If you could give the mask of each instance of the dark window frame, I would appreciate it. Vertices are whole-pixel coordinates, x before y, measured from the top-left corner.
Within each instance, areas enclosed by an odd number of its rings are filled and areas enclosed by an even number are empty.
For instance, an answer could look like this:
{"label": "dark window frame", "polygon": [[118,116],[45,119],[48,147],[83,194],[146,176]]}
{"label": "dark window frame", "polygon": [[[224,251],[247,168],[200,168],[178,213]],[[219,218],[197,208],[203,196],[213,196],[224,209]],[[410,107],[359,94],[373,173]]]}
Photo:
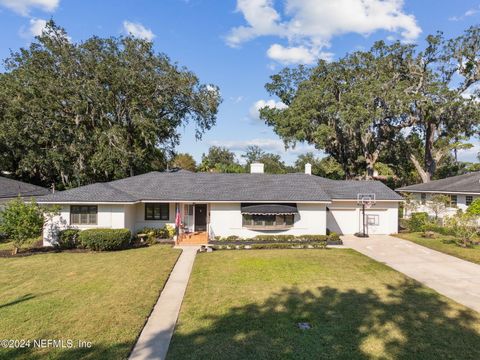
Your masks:
{"label": "dark window frame", "polygon": [[98,205],[70,205],[70,225],[98,225]]}
{"label": "dark window frame", "polygon": [[450,195],[450,207],[455,208],[459,207],[458,206],[458,196],[456,195]]}
{"label": "dark window frame", "polygon": [[269,230],[281,229],[285,229],[292,228],[295,222],[295,216],[294,214],[260,215],[242,214],[242,227],[250,229]]}
{"label": "dark window frame", "polygon": [[426,203],[427,194],[425,193],[421,193],[421,204],[423,205],[427,204]]}
{"label": "dark window frame", "polygon": [[466,206],[470,206],[473,201],[474,200],[472,195],[466,195]]}
{"label": "dark window frame", "polygon": [[152,220],[157,221],[169,221],[170,219],[170,203],[145,203],[145,209],[144,218],[147,222]]}

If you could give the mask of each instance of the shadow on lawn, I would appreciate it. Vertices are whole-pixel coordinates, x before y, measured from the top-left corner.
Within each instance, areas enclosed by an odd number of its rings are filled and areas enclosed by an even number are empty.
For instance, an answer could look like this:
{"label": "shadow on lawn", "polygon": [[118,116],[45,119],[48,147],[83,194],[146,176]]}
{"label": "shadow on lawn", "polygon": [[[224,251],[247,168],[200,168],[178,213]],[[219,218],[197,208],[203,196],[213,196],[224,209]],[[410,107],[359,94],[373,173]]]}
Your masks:
{"label": "shadow on lawn", "polygon": [[30,293],[21,296],[14,300],[3,304],[0,304],[0,309],[3,308],[10,306],[15,305],[22,302],[30,300],[37,297],[37,296]]}
{"label": "shadow on lawn", "polygon": [[[361,292],[355,290],[341,291],[326,286],[314,292],[307,291],[303,292],[294,287],[284,289],[260,304],[252,303],[242,307],[232,308],[225,315],[208,317],[200,320],[210,323],[197,331],[189,334],[182,334],[181,323],[170,346],[169,359],[370,359],[374,358],[411,359],[480,359],[480,334],[477,314],[469,310],[455,311],[436,294],[422,287],[414,281],[408,280],[398,286],[387,286],[387,298],[381,298],[372,290]],[[313,327],[308,330],[301,330],[296,327],[297,322],[309,322]]]}
{"label": "shadow on lawn", "polygon": [[104,360],[109,360],[126,359],[129,350],[132,345],[129,343],[118,343],[106,346],[102,344],[103,345],[95,345],[90,348],[84,348],[58,349],[49,351],[47,355],[44,350],[30,348],[16,349],[0,349],[0,360],[22,359],[35,360],[51,359],[60,360],[75,360],[79,359]]}

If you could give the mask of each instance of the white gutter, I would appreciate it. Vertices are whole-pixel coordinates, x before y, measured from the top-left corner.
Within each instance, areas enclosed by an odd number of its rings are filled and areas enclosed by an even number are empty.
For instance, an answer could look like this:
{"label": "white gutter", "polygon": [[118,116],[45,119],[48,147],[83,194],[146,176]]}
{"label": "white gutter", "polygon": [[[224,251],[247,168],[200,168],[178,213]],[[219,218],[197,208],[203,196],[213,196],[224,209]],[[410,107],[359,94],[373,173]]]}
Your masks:
{"label": "white gutter", "polygon": [[454,191],[426,190],[407,190],[397,189],[396,191],[400,192],[413,193],[431,193],[448,194],[452,194],[471,195],[480,195],[480,192],[472,192]]}

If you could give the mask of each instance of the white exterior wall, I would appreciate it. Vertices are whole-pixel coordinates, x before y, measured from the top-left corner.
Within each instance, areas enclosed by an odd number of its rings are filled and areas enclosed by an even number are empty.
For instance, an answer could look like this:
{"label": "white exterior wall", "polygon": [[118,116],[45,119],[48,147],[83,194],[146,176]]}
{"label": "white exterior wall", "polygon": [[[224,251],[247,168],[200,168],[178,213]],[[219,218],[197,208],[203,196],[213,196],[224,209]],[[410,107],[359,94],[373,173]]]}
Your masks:
{"label": "white exterior wall", "polygon": [[[361,206],[357,205],[356,201],[334,201],[326,207],[328,207],[327,216],[327,227],[331,232],[335,232],[339,234],[352,234],[362,231],[363,221]],[[394,234],[398,232],[398,202],[378,202],[370,208],[366,210],[366,216],[371,215],[377,216],[378,220],[378,225],[368,225],[366,231],[370,234]]]}
{"label": "white exterior wall", "polygon": [[[467,194],[460,194],[444,193],[440,194],[449,196],[452,195],[457,195],[457,207],[447,207],[443,213],[438,215],[441,218],[447,216],[451,216],[456,214],[459,209],[465,211],[468,207],[466,204],[466,198]],[[426,194],[426,204],[421,204],[421,193],[412,193],[412,197],[416,202],[418,206],[413,212],[427,212],[431,217],[436,216],[429,207],[428,204],[432,197],[441,193],[427,193]],[[478,195],[470,195],[474,198],[472,201],[479,197]],[[411,214],[406,214],[407,217]]]}
{"label": "white exterior wall", "polygon": [[318,235],[322,235],[326,234],[326,205],[315,203],[297,203],[298,214],[296,215],[293,227],[287,230],[263,231],[250,230],[242,226],[242,217],[240,203],[210,203],[210,222],[209,233],[210,237],[221,236],[223,237],[233,235],[243,238],[250,238],[257,235],[274,234],[297,235],[304,235],[309,234]]}
{"label": "white exterior wall", "polygon": [[54,217],[44,226],[43,235],[43,246],[51,246],[55,244],[57,235],[59,231],[69,228],[79,229],[81,230],[95,228],[126,228],[124,204],[115,205],[98,205],[97,221],[97,225],[70,225],[70,205],[62,205],[60,209],[60,214]]}
{"label": "white exterior wall", "polygon": [[161,228],[168,224],[175,227],[175,203],[170,203],[169,208],[169,220],[145,220],[145,203],[140,203],[133,205],[134,209],[133,213],[134,217],[134,230],[131,232],[135,233],[142,229],[146,227],[153,228]]}

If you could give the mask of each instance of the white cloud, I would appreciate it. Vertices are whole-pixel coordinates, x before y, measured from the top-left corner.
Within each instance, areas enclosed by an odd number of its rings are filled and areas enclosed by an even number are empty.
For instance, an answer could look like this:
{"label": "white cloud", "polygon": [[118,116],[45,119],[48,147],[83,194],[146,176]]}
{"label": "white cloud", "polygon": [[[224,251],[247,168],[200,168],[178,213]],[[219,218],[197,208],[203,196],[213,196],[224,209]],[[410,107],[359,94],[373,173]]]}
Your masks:
{"label": "white cloud", "polygon": [[244,100],[244,96],[240,95],[241,96],[231,97],[230,96],[230,100],[235,104],[237,104],[243,101]]}
{"label": "white cloud", "polygon": [[35,8],[48,12],[53,12],[57,8],[59,4],[59,0],[0,0],[0,6],[3,6],[19,14],[24,16],[28,16],[31,10]]}
{"label": "white cloud", "polygon": [[317,151],[314,146],[302,143],[297,144],[294,148],[285,149],[285,145],[282,140],[278,139],[266,138],[257,138],[249,140],[231,140],[223,141],[217,140],[209,142],[211,146],[222,146],[227,148],[236,153],[237,158],[241,159],[240,155],[246,150],[248,146],[258,146],[264,151],[273,153],[281,155],[297,155],[305,153],[311,151]]}
{"label": "white cloud", "polygon": [[478,8],[472,8],[466,11],[463,15],[459,16],[453,16],[448,19],[448,20],[453,21],[460,21],[466,18],[466,17],[470,17],[475,15],[480,12],[480,6],[476,7]]}
{"label": "white cloud", "polygon": [[279,44],[273,44],[267,51],[268,57],[285,65],[296,64],[302,63],[303,64],[312,64],[319,58],[329,61],[333,58],[333,53],[327,52],[319,52],[318,49],[312,48],[308,48],[304,46],[290,47],[285,47]]}
{"label": "white cloud", "polygon": [[265,107],[283,109],[287,108],[287,105],[280,101],[277,102],[271,99],[272,100],[263,100],[263,99],[255,102],[251,107],[249,111],[250,117],[255,120],[259,120],[259,110]]}
{"label": "white cloud", "polygon": [[479,101],[480,93],[480,84],[475,84],[471,86],[465,91],[461,94],[462,97],[468,99],[473,98],[474,100]]}
{"label": "white cloud", "polygon": [[237,0],[237,11],[242,13],[247,24],[232,29],[226,39],[228,45],[235,47],[245,42],[260,36],[275,36],[286,39],[289,45],[285,48],[277,44],[272,45],[267,53],[268,57],[276,56],[275,60],[290,63],[307,63],[312,62],[312,56],[316,57],[320,55],[332,57],[327,53],[321,53],[322,49],[330,46],[331,39],[335,36],[348,33],[356,33],[367,35],[379,30],[384,30],[401,35],[403,41],[410,42],[416,39],[421,32],[414,16],[403,11],[403,0],[308,0],[285,0],[284,10],[282,14],[274,8],[273,0]]}
{"label": "white cloud", "polygon": [[43,19],[37,19],[34,18],[30,19],[30,25],[29,30],[31,35],[34,36],[40,36],[45,28],[46,26],[47,21]]}
{"label": "white cloud", "polygon": [[125,33],[130,34],[135,37],[143,39],[148,41],[152,41],[156,36],[151,30],[145,27],[140,23],[131,22],[126,20],[123,23],[123,28],[125,32]]}

